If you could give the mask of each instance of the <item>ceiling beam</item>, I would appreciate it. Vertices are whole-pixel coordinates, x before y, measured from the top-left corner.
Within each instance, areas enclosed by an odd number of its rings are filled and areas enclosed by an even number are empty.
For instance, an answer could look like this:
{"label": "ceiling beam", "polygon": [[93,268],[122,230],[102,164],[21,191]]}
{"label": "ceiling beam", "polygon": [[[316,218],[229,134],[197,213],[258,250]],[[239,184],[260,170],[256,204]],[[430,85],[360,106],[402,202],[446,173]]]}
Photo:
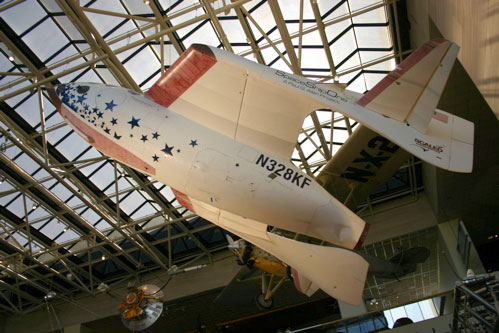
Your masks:
{"label": "ceiling beam", "polygon": [[326,33],[326,29],[322,20],[319,8],[316,1],[310,0],[310,2],[316,23],[318,27],[318,31],[321,38],[327,61],[328,61],[329,67],[331,71],[331,76],[334,77],[336,76],[336,70],[333,59]]}
{"label": "ceiling beam", "polygon": [[226,50],[230,52],[234,52],[231,45],[224,30],[221,25],[213,9],[209,0],[200,0],[205,10],[208,14],[210,18],[210,22],[212,23],[214,30],[225,49]]}

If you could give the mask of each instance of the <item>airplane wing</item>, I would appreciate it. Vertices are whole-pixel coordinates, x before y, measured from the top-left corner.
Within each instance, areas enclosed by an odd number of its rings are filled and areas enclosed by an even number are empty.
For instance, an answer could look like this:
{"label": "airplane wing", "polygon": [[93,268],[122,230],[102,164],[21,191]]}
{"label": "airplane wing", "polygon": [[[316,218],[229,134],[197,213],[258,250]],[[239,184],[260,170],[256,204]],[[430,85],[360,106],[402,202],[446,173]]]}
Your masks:
{"label": "airplane wing", "polygon": [[445,39],[436,39],[427,43],[406,59],[372,89],[358,100],[345,95],[342,89],[333,85],[327,87],[305,78],[261,65],[238,56],[209,46],[195,44],[189,48],[146,94],[159,104],[239,141],[282,158],[289,159],[293,151],[299,131],[304,119],[310,112],[322,108],[329,108],[356,120],[370,129],[382,135],[423,160],[444,169],[460,172],[471,172],[473,161],[473,123],[435,108],[456,57],[459,47]]}
{"label": "airplane wing", "polygon": [[287,89],[283,89],[279,83],[262,79],[260,73],[268,68],[232,54],[203,45],[193,44],[145,94],[158,103],[170,109],[223,134],[261,150],[286,159],[290,158],[296,143],[298,133],[306,116],[315,109],[318,104],[298,94],[293,94]]}
{"label": "airplane wing", "polygon": [[340,149],[321,171],[316,180],[320,184],[337,199],[350,209],[355,210],[360,202],[364,201],[367,196],[375,190],[377,186],[387,181],[400,167],[410,157],[406,151],[375,132],[364,126],[360,125],[347,140]]}

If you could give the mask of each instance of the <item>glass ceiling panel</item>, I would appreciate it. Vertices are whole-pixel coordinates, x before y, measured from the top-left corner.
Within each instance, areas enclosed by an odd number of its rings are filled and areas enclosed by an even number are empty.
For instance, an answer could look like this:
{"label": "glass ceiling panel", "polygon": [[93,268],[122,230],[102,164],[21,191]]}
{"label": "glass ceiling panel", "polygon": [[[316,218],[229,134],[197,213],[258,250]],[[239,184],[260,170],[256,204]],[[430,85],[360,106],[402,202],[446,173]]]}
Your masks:
{"label": "glass ceiling panel", "polygon": [[45,217],[49,215],[50,213],[42,206],[40,206],[34,202],[31,202],[31,204],[27,206],[28,210],[28,220],[31,221]]}
{"label": "glass ceiling panel", "polygon": [[33,172],[39,168],[39,166],[26,154],[22,154],[17,158],[15,159],[15,163],[29,174],[33,173]]}
{"label": "glass ceiling panel", "polygon": [[[343,20],[333,25],[329,25],[325,27],[325,30],[328,41],[330,43],[339,36],[347,30],[352,24],[350,20]],[[320,33],[316,32],[314,32],[318,35]]]}
{"label": "glass ceiling panel", "polygon": [[32,30],[22,38],[24,42],[30,45],[31,50],[35,53],[40,60],[44,61],[56,51],[63,47],[67,43],[67,39],[53,21],[48,19],[44,21],[44,22],[37,26],[37,28]]}
{"label": "glass ceiling panel", "polygon": [[[128,21],[111,34],[107,39],[109,45],[112,50],[117,50],[120,48],[142,39],[144,37],[139,33],[131,35],[126,38],[116,41],[114,40],[131,31],[137,30],[135,26],[132,22]],[[143,45],[140,45],[120,53],[117,53],[117,57],[122,61],[128,57],[141,47]],[[143,32],[147,36],[157,32],[155,29],[150,29]]]}
{"label": "glass ceiling panel", "polygon": [[[85,12],[85,14],[93,25],[97,30],[101,36],[105,35],[108,32],[113,28],[122,22],[125,18],[108,15],[104,15],[90,12]],[[107,0],[105,1],[95,1],[89,6],[90,8],[99,9],[107,11],[121,13],[126,15],[126,12],[121,4],[118,0]],[[83,5],[83,1],[81,1],[81,5]]]}
{"label": "glass ceiling panel", "polygon": [[156,59],[153,53],[149,48],[142,49],[142,51],[125,63],[125,67],[132,76],[136,83],[140,83],[146,79],[150,76],[160,67],[160,63]]}
{"label": "glass ceiling panel", "polygon": [[334,62],[338,69],[338,65],[342,61],[353,52],[356,48],[355,38],[354,33],[352,29],[351,29],[342,36],[342,37],[332,44],[331,50]]}
{"label": "glass ceiling panel", "polygon": [[[53,145],[57,143],[60,140],[67,134],[71,131],[70,130],[69,126],[65,125],[63,127],[53,130],[47,133],[46,137],[48,142],[52,144]],[[52,117],[53,118],[59,118],[59,122],[63,120],[61,116],[57,114]]]}
{"label": "glass ceiling panel", "polygon": [[[198,9],[196,10],[192,10],[187,12],[183,12],[183,14],[179,16],[173,17],[170,21],[174,26],[191,20],[204,14],[205,13],[203,9]],[[171,15],[175,13],[179,12],[187,8],[192,7],[192,2],[188,1],[182,1],[170,12],[166,15]],[[181,35],[182,35],[181,31],[185,31],[186,27],[176,31]],[[169,5],[165,6],[163,4],[163,9],[166,9],[170,7]]]}
{"label": "glass ceiling panel", "polygon": [[392,45],[389,38],[389,28],[384,26],[376,27],[369,27],[355,27],[355,31],[359,47],[364,48],[390,48]]}
{"label": "glass ceiling panel", "polygon": [[[164,46],[164,50],[165,66],[170,66],[177,58],[178,60],[179,55],[172,44],[165,44]],[[160,54],[160,49],[161,51],[160,45],[153,45],[153,47],[156,51],[159,56]],[[157,70],[158,68],[159,70],[159,64],[158,66]]]}
{"label": "glass ceiling panel", "polygon": [[[11,7],[7,10],[0,13],[0,17],[5,20],[8,25],[18,34],[20,34],[24,32],[36,22],[46,16],[46,13],[38,3],[33,1],[25,1],[20,3],[15,6]],[[27,12],[30,15],[26,15]]]}
{"label": "glass ceiling panel", "polygon": [[14,145],[15,146],[11,146],[8,148],[3,152],[8,158],[13,159],[17,156],[22,152],[21,149]]}
{"label": "glass ceiling panel", "polygon": [[63,229],[61,234],[57,237],[55,237],[56,242],[59,244],[61,244],[68,241],[80,238],[80,235],[75,232],[71,229],[69,229],[66,231]]}
{"label": "glass ceiling panel", "polygon": [[366,90],[365,78],[364,75],[362,75],[356,76],[361,72],[360,71],[352,73],[340,77],[340,82],[348,82],[353,79],[355,80],[349,84],[348,87],[349,90],[360,93],[364,93]]}
{"label": "glass ceiling panel", "polygon": [[52,188],[51,187],[51,192],[57,196],[57,197],[63,201],[65,201],[69,199],[73,194],[64,186],[60,184],[59,184]]}
{"label": "glass ceiling panel", "polygon": [[112,226],[106,221],[102,219],[99,222],[94,225],[99,231],[101,231],[112,228]]}
{"label": "glass ceiling panel", "polygon": [[[384,7],[380,7],[369,11],[360,15],[355,16],[353,19],[354,23],[365,23],[382,22],[386,22],[387,20]],[[357,0],[353,1],[349,1],[351,11],[355,11],[360,10],[371,5],[374,3],[378,3],[381,1],[365,0]]]}
{"label": "glass ceiling panel", "polygon": [[79,153],[85,149],[88,145],[77,133],[72,132],[68,137],[57,145],[58,150],[70,161],[74,159]]}
{"label": "glass ceiling panel", "polygon": [[81,205],[83,203],[78,197],[74,196],[72,196],[72,198],[68,201],[65,203],[70,207],[75,207]]}
{"label": "glass ceiling panel", "polygon": [[[391,51],[361,51],[360,54],[363,63],[365,64],[368,62],[377,60],[391,56],[394,53]],[[369,66],[369,70],[377,69],[380,70],[391,70],[393,65],[392,60],[388,60],[371,66]]]}
{"label": "glass ceiling panel", "polygon": [[[24,99],[30,95],[30,93],[28,92],[24,92],[10,98],[6,100],[7,104],[13,108]],[[18,88],[24,87],[29,86],[31,82],[27,81],[25,81],[20,83],[15,87]],[[15,89],[13,88],[9,88],[5,90],[6,94],[11,92]],[[24,67],[24,72],[28,72],[27,71]]]}
{"label": "glass ceiling panel", "polygon": [[[323,49],[303,49],[302,52],[301,66],[305,69],[325,69],[330,71],[329,65]],[[331,73],[323,73],[326,75]]]}
{"label": "glass ceiling panel", "polygon": [[[315,45],[323,47],[322,46],[322,41],[319,33],[316,29],[316,31],[309,32],[303,35],[302,38],[302,45]],[[288,23],[287,25],[289,33],[291,34],[295,32],[299,31],[299,24],[297,23]],[[304,23],[303,25],[303,29],[305,30],[316,26],[316,24],[314,23]],[[292,39],[293,45],[298,46],[299,44],[299,37],[297,37]]]}
{"label": "glass ceiling panel", "polygon": [[214,46],[218,46],[221,43],[211,25],[209,22],[205,21],[205,23],[188,37],[183,39],[184,43],[187,47],[195,43],[200,43]]}
{"label": "glass ceiling panel", "polygon": [[348,3],[349,5],[349,1],[339,0],[334,1],[317,1],[318,6],[322,17],[323,17],[323,21],[327,21],[348,15],[350,13]]}
{"label": "glass ceiling panel", "polygon": [[[282,13],[284,20],[292,20],[299,19],[300,15],[300,1],[278,0]],[[303,13],[303,19],[315,19],[309,2],[304,0]],[[320,1],[323,2],[325,1]],[[326,1],[329,2],[331,1]]]}
{"label": "glass ceiling panel", "polygon": [[14,195],[6,204],[6,206],[9,210],[11,212],[20,218],[23,218],[25,214],[24,211],[24,204],[23,200],[22,195],[17,195],[19,196]]}
{"label": "glass ceiling panel", "polygon": [[158,211],[154,206],[149,204],[145,204],[137,210],[131,214],[131,217],[135,219],[138,219],[143,217],[150,216],[150,215],[158,212]]}
{"label": "glass ceiling panel", "polygon": [[142,1],[132,0],[124,0],[123,2],[126,9],[127,10],[133,15],[152,13],[151,8]]}
{"label": "glass ceiling panel", "polygon": [[237,18],[233,18],[235,19],[227,19],[219,20],[220,23],[223,29],[226,33],[230,43],[248,43],[246,36],[242,27],[241,24]]}
{"label": "glass ceiling panel", "polygon": [[56,0],[39,0],[46,9],[47,10],[51,12],[60,12],[61,10],[59,6],[56,2]]}
{"label": "glass ceiling panel", "polygon": [[[54,16],[54,18],[61,27],[64,32],[68,35],[71,40],[82,40],[84,39],[80,32],[79,31],[67,16]],[[62,11],[59,7],[58,12]]]}
{"label": "glass ceiling panel", "polygon": [[94,224],[101,220],[101,217],[93,210],[87,207],[83,212],[79,214],[87,221],[92,224]]}
{"label": "glass ceiling panel", "polygon": [[37,125],[40,121],[40,116],[38,98],[37,94],[32,94],[26,101],[16,108],[16,112],[20,114],[27,122],[33,126]]}

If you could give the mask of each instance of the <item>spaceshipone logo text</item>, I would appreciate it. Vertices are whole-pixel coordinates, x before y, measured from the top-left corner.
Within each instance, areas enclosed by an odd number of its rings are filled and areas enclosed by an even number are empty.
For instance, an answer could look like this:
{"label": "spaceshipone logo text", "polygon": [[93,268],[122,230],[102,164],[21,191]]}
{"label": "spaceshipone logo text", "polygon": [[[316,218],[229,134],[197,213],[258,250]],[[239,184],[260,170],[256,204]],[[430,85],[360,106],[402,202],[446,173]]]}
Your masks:
{"label": "spaceshipone logo text", "polygon": [[278,176],[283,178],[288,181],[302,188],[311,184],[311,179],[301,174],[290,168],[288,168],[284,165],[268,157],[261,153],[256,162],[260,166],[273,173],[270,175],[276,175],[272,177],[272,179]]}
{"label": "spaceshipone logo text", "polygon": [[303,79],[291,74],[282,71],[276,70],[275,74],[279,77],[284,79],[283,83],[293,87],[307,92],[313,95],[322,97],[332,102],[338,103],[338,99],[339,99],[345,102],[348,100],[345,97],[339,96],[337,92],[324,88],[311,81]]}
{"label": "spaceshipone logo text", "polygon": [[443,146],[434,145],[423,141],[419,139],[415,138],[414,141],[415,141],[415,145],[420,148],[424,151],[430,151],[428,150],[434,151],[440,154],[441,153],[443,152]]}

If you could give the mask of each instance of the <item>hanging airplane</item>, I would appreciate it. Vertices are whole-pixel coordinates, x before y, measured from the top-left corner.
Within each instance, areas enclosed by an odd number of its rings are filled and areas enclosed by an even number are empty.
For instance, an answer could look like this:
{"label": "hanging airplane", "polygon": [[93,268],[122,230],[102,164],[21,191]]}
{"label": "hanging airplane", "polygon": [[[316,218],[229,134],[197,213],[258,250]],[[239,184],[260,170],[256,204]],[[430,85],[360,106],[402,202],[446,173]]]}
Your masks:
{"label": "hanging airplane", "polygon": [[[274,303],[273,296],[286,281],[292,281],[296,290],[310,297],[317,291],[318,287],[309,280],[300,276],[298,272],[269,253],[242,239],[234,241],[231,236],[226,235],[229,244],[228,248],[236,255],[238,264],[243,266],[230,282],[220,293],[213,303],[228,305],[248,305],[254,301],[259,308],[266,309],[272,308]],[[389,279],[398,279],[415,271],[417,265],[426,261],[430,255],[430,251],[424,247],[414,247],[406,249],[399,249],[397,253],[387,260],[361,252],[356,253],[361,256],[369,263],[368,273],[380,278]],[[256,291],[255,279],[261,279],[260,290]]]}
{"label": "hanging airplane", "polygon": [[[448,170],[470,173],[473,159],[473,124],[446,112],[435,109],[459,49],[448,40],[438,39],[427,43],[413,53],[367,93],[361,96],[333,86],[326,86],[302,77],[264,66],[210,46],[196,44],[191,46],[144,95],[123,88],[93,83],[72,83],[59,85],[48,91],[61,115],[82,138],[105,154],[170,186],[180,203],[193,212],[261,248],[296,270],[304,278],[333,297],[351,304],[359,304],[368,268],[368,262],[349,249],[358,249],[367,235],[368,225],[336,199],[311,177],[297,168],[290,160],[304,118],[314,110],[326,108],[342,113],[382,136],[373,137],[368,146],[377,152],[360,151],[361,167],[354,166],[344,169],[343,177],[353,179],[367,179],[372,169],[381,168],[386,158],[400,147],[427,162]],[[326,241],[344,248],[320,246],[296,241],[268,231],[269,225]]]}

